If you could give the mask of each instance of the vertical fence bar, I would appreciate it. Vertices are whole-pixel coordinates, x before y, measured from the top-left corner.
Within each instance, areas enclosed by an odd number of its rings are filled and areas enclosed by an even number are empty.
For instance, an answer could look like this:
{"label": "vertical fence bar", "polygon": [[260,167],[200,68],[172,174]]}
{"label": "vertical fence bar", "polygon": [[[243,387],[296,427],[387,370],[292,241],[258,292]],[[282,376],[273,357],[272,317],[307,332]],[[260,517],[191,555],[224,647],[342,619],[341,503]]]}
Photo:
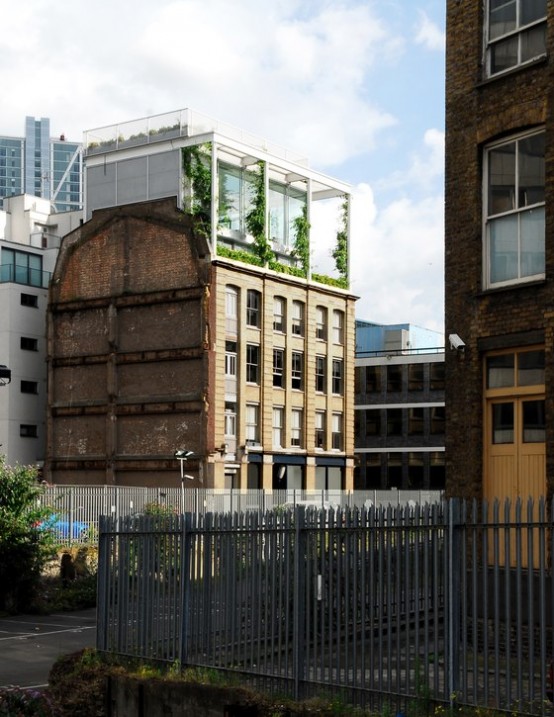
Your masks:
{"label": "vertical fence bar", "polygon": [[460,594],[462,583],[460,574],[464,567],[460,562],[462,544],[460,526],[460,505],[458,499],[452,499],[448,505],[448,548],[449,552],[448,559],[448,588],[445,597],[445,608],[448,612],[448,630],[447,634],[448,642],[448,698],[452,709],[460,687],[459,675],[460,655]]}
{"label": "vertical fence bar", "polygon": [[295,529],[293,602],[294,612],[293,621],[294,625],[293,642],[294,666],[294,699],[300,700],[300,684],[304,677],[305,621],[304,607],[305,585],[305,540],[306,536],[305,517],[305,506],[296,506],[295,511]]}
{"label": "vertical fence bar", "polygon": [[189,629],[191,600],[190,601],[191,583],[190,567],[191,561],[191,530],[192,522],[190,513],[186,513],[181,516],[181,536],[180,540],[181,562],[180,568],[181,576],[180,590],[177,596],[182,607],[181,618],[181,627],[178,653],[181,668],[188,664]]}

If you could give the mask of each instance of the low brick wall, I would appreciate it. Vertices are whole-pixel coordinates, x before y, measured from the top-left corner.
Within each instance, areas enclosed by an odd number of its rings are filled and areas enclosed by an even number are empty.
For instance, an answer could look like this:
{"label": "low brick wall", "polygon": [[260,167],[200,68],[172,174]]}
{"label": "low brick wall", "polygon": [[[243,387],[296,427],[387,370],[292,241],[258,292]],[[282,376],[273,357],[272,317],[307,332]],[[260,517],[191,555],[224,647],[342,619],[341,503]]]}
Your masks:
{"label": "low brick wall", "polygon": [[263,717],[265,711],[258,708],[253,702],[253,694],[243,689],[155,679],[142,680],[114,674],[107,679],[106,717]]}

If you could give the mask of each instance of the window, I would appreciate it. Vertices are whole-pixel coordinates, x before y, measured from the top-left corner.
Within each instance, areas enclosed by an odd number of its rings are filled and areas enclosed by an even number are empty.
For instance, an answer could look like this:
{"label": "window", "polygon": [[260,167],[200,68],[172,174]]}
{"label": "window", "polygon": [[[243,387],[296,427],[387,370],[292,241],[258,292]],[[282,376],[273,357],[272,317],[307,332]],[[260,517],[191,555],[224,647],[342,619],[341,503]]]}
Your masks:
{"label": "window", "polygon": [[316,411],[315,416],[315,448],[325,449],[326,417],[325,411]]}
{"label": "window", "polygon": [[488,11],[487,58],[488,74],[492,76],[531,61],[546,54],[546,10],[547,0],[488,0]]}
{"label": "window", "polygon": [[302,447],[302,425],[303,413],[302,409],[292,409],[291,414],[291,447]]}
{"label": "window", "polygon": [[333,413],[332,418],[332,448],[335,450],[343,450],[343,417],[342,413]]}
{"label": "window", "polygon": [[273,448],[280,448],[284,447],[283,432],[284,434],[284,411],[283,407],[273,407]]}
{"label": "window", "polygon": [[381,366],[366,366],[366,392],[370,393],[377,392],[381,391]]}
{"label": "window", "polygon": [[431,434],[445,434],[445,407],[443,406],[441,407],[431,407],[431,417],[430,430]]}
{"label": "window", "polygon": [[25,293],[21,293],[21,305],[29,307],[38,308],[38,296]]}
{"label": "window", "polygon": [[387,374],[387,392],[398,392],[402,391],[402,365],[392,365],[386,366]]}
{"label": "window", "polygon": [[225,403],[225,436],[229,436],[236,437],[236,404],[232,403]]}
{"label": "window", "polygon": [[332,364],[332,394],[343,395],[343,361],[340,359],[333,359]]}
{"label": "window", "polygon": [[302,352],[292,352],[291,359],[291,388],[301,390],[303,386],[303,360],[304,356]]}
{"label": "window", "polygon": [[292,301],[292,334],[299,336],[304,336],[304,304],[299,301]]}
{"label": "window", "polygon": [[251,327],[260,328],[261,324],[261,293],[255,290],[248,290],[246,300],[246,324]]}
{"label": "window", "polygon": [[20,342],[20,348],[23,350],[38,351],[38,340],[34,338],[25,337],[21,337]]}
{"label": "window", "polygon": [[285,299],[281,297],[275,297],[274,302],[273,330],[276,332],[285,332]]}
{"label": "window", "polygon": [[273,386],[277,387],[284,388],[284,349],[273,349]]}
{"label": "window", "polygon": [[424,386],[424,364],[410,364],[408,367],[408,391],[419,391],[423,390]]}
{"label": "window", "polygon": [[327,308],[320,306],[316,306],[316,339],[322,340],[326,340],[327,336]]}
{"label": "window", "polygon": [[20,437],[25,437],[34,438],[38,437],[38,430],[37,425],[21,424],[20,427]]}
{"label": "window", "polygon": [[21,393],[34,394],[38,394],[38,382],[32,381],[22,380],[20,384],[20,389]]}
{"label": "window", "polygon": [[500,286],[544,277],[545,261],[545,139],[544,132],[526,135],[492,146],[486,150],[486,223],[485,227],[486,259],[485,282],[486,287]]}
{"label": "window", "polygon": [[255,404],[246,404],[246,445],[258,445],[260,441],[259,422],[259,405]]}
{"label": "window", "polygon": [[236,377],[237,373],[237,355],[236,342],[226,342],[225,367],[225,375],[229,377]]}
{"label": "window", "polygon": [[381,436],[381,409],[369,409],[365,411],[366,421],[366,436]]}
{"label": "window", "polygon": [[325,392],[326,388],[325,372],[326,364],[326,356],[316,356],[315,377],[315,390],[318,392]]}
{"label": "window", "polygon": [[247,344],[246,349],[246,379],[247,383],[259,384],[260,370],[259,362],[260,348],[258,345],[251,344]]}
{"label": "window", "polygon": [[228,333],[235,334],[237,333],[238,318],[238,290],[234,287],[230,286],[226,286],[225,294],[226,326],[226,330]]}
{"label": "window", "polygon": [[337,310],[333,310],[333,342],[337,344],[344,344],[344,312]]}
{"label": "window", "polygon": [[424,408],[417,407],[413,407],[408,409],[408,435],[424,435]]}
{"label": "window", "polygon": [[386,413],[387,415],[387,436],[402,436],[402,409],[395,409],[388,409]]}
{"label": "window", "polygon": [[545,382],[545,354],[543,349],[487,356],[486,364],[486,380],[488,389],[496,389],[510,387],[542,386]]}
{"label": "window", "polygon": [[445,365],[443,361],[439,363],[430,363],[430,389],[438,391],[445,391]]}
{"label": "window", "polygon": [[1,253],[0,282],[13,282],[38,287],[43,287],[42,256],[25,252],[2,248]]}

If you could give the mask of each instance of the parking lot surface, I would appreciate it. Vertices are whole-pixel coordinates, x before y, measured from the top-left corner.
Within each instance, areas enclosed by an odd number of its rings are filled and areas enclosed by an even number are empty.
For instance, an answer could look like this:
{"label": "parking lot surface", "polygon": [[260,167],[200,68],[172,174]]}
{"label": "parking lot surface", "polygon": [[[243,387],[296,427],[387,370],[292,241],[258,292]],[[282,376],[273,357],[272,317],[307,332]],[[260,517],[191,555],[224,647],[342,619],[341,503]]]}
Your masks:
{"label": "parking lot surface", "polygon": [[59,656],[71,653],[86,647],[96,647],[96,608],[87,610],[42,616],[19,615],[0,618],[0,687],[16,685],[22,687],[38,687],[46,685],[51,667]]}

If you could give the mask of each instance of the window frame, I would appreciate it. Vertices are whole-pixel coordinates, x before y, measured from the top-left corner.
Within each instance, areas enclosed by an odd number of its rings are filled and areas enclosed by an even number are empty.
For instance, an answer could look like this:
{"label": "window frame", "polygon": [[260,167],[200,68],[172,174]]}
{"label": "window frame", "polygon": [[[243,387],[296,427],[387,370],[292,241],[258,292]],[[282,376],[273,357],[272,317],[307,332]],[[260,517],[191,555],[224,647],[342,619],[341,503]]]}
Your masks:
{"label": "window frame", "polygon": [[257,385],[260,384],[260,346],[257,344],[248,343],[246,346],[246,383]]}
{"label": "window frame", "polygon": [[314,418],[314,446],[316,450],[326,450],[326,410],[316,410]]}
{"label": "window frame", "polygon": [[245,407],[245,440],[247,446],[260,446],[260,405],[257,403],[247,403]]}
{"label": "window frame", "polygon": [[345,315],[343,310],[334,309],[332,313],[333,320],[332,329],[333,343],[339,345],[344,345],[344,337]]}
{"label": "window frame", "polygon": [[[491,39],[491,15],[492,11],[491,0],[487,0],[485,14],[485,23],[484,32],[485,38],[486,72],[487,77],[493,78],[501,76],[506,73],[526,66],[546,56],[546,32],[547,14],[546,1],[544,15],[525,24],[521,20],[521,4],[526,0],[514,0],[516,12],[515,27],[501,34],[497,37]],[[522,52],[523,38],[535,29],[543,25],[545,29],[545,45],[543,51],[522,61]],[[516,59],[515,63],[497,70],[493,71],[494,48],[513,39],[517,39]]]}
{"label": "window frame", "polygon": [[246,325],[251,328],[255,328],[259,329],[261,326],[261,312],[262,304],[261,293],[254,289],[247,289],[246,302]]}
{"label": "window frame", "polygon": [[[520,190],[521,182],[519,162],[520,158],[519,146],[522,141],[541,135],[545,138],[545,127],[540,127],[527,132],[515,134],[498,141],[486,145],[483,150],[483,184],[482,188],[483,208],[483,273],[482,281],[484,290],[521,285],[540,280],[544,280],[545,274],[546,233],[545,228],[545,156],[543,156],[543,197],[542,201],[526,204],[520,200]],[[492,275],[492,242],[491,233],[494,226],[511,217],[516,221],[517,261],[518,270],[517,276],[505,279],[493,280]],[[512,201],[514,206],[503,211],[495,211],[490,207],[492,190],[491,177],[491,159],[492,153],[504,147],[514,144],[514,168],[513,175],[514,189]],[[543,261],[542,271],[522,275],[521,264],[523,252],[522,243],[525,238],[522,227],[522,219],[541,209],[543,213],[542,257]]]}
{"label": "window frame", "polygon": [[295,407],[291,409],[290,444],[292,448],[303,448],[303,409],[301,408]]}
{"label": "window frame", "polygon": [[293,336],[303,337],[305,334],[305,306],[304,302],[297,300],[293,300],[291,310],[291,332]]}
{"label": "window frame", "polygon": [[279,333],[285,333],[286,325],[286,302],[285,297],[275,296],[273,302],[273,331]]}
{"label": "window frame", "polygon": [[318,304],[315,309],[315,327],[316,340],[326,341],[327,337],[327,308]]}
{"label": "window frame", "polygon": [[[276,347],[273,350],[273,388],[285,388],[285,383],[284,377],[285,371],[285,349]],[[280,361],[276,361],[276,356],[280,356]]]}
{"label": "window frame", "polygon": [[335,395],[343,395],[344,391],[344,363],[342,359],[336,358],[332,358],[332,393]]}
{"label": "window frame", "polygon": [[303,390],[304,380],[304,353],[299,351],[293,351],[291,354],[291,388],[294,390]]}
{"label": "window frame", "polygon": [[315,391],[319,393],[326,393],[326,357],[322,355],[316,355],[315,368]]}

